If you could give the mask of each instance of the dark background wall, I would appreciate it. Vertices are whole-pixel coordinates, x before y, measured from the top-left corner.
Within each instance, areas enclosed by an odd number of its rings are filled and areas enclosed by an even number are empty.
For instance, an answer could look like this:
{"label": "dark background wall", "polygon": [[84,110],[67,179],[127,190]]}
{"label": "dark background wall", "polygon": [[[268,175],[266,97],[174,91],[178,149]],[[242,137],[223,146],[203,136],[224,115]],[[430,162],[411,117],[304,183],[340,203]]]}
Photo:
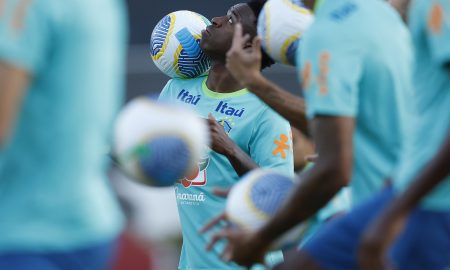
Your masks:
{"label": "dark background wall", "polygon": [[[129,12],[130,28],[130,45],[128,61],[127,94],[128,99],[135,96],[150,93],[156,93],[161,90],[169,78],[159,71],[153,63],[149,54],[149,39],[153,28],[163,16],[173,11],[186,9],[197,12],[210,19],[215,16],[221,16],[225,14],[230,7],[240,1],[223,0],[219,1],[196,0],[192,1],[174,0],[159,0],[155,1],[143,0],[127,0]],[[265,71],[266,76],[288,90],[296,94],[300,93],[294,68],[284,66],[276,64]]]}

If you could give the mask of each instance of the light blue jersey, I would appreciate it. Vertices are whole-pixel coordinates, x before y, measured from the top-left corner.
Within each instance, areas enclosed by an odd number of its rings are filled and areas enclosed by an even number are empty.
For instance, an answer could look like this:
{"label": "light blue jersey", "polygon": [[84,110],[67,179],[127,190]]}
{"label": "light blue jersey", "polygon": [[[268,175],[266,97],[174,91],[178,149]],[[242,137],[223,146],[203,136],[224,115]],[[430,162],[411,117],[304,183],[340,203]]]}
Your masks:
{"label": "light blue jersey", "polygon": [[0,21],[0,60],[27,71],[32,79],[28,88],[10,141],[0,152],[0,252],[56,252],[88,247],[111,240],[117,236],[123,226],[123,220],[114,196],[111,191],[105,174],[109,139],[113,118],[121,103],[125,62],[126,40],[126,20],[124,6],[121,0],[37,0],[31,1],[7,0],[1,2]]}
{"label": "light blue jersey", "polygon": [[353,204],[357,204],[368,198],[382,187],[385,179],[393,173],[399,157],[399,153],[407,130],[407,123],[410,112],[412,90],[411,79],[411,68],[413,61],[410,35],[397,13],[383,1],[375,0],[325,0],[318,11],[314,22],[303,38],[297,61],[306,100],[307,114],[310,119],[319,116],[351,117],[355,119],[355,127],[353,135],[353,163],[351,185]]}
{"label": "light blue jersey", "polygon": [[[253,161],[261,167],[274,169],[286,175],[293,176],[294,172],[293,165],[292,143],[289,123],[268,107],[253,94],[245,89],[231,93],[219,93],[209,90],[206,85],[207,76],[188,80],[176,79],[170,80],[160,94],[160,101],[174,102],[180,104],[184,104],[194,110],[202,117],[206,119],[210,112],[224,128],[226,132],[237,145],[250,156]],[[179,268],[184,269],[204,270],[229,269],[242,269],[235,264],[223,262],[219,257],[223,249],[223,245],[217,245],[213,252],[206,252],[205,248],[210,238],[210,234],[202,235],[198,232],[205,224],[224,211],[226,199],[216,196],[212,192],[215,187],[230,188],[240,179],[226,157],[210,150],[199,165],[199,169],[194,175],[188,176],[175,186],[177,203],[183,232],[183,245]],[[272,256],[269,260],[276,260]]]}
{"label": "light blue jersey", "polygon": [[[410,9],[409,23],[415,47],[416,62],[414,76],[416,113],[415,113],[413,130],[411,132],[411,139],[406,146],[404,156],[395,181],[395,185],[399,190],[403,190],[437,153],[450,131],[450,73],[449,69],[450,59],[450,0],[415,0]],[[438,187],[424,200],[423,205],[428,209],[450,211],[450,176]]]}

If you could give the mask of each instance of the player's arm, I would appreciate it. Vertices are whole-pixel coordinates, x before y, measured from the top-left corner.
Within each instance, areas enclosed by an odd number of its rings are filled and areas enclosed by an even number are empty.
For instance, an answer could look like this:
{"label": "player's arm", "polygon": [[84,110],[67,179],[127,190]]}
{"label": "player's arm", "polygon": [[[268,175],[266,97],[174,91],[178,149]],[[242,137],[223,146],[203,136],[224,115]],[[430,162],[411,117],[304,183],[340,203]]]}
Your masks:
{"label": "player's arm", "polygon": [[13,127],[22,103],[23,95],[24,97],[29,81],[29,76],[27,72],[10,64],[0,61],[0,148],[6,144]]}
{"label": "player's arm", "polygon": [[234,77],[275,111],[289,121],[292,126],[297,128],[305,134],[309,134],[307,124],[304,100],[288,92],[265,78],[260,72],[261,62],[261,58],[260,41],[259,37],[254,39],[252,47],[244,49],[244,45],[248,43],[248,37],[242,35],[242,26],[238,23],[235,27],[235,31],[232,46],[227,54],[227,67]]}
{"label": "player's arm", "polygon": [[266,78],[259,72],[253,75],[248,77],[248,81],[244,85],[275,111],[285,118],[294,127],[300,130],[305,134],[309,134],[307,119],[305,113],[305,104],[304,99],[296,96],[283,89]]}
{"label": "player's arm", "polygon": [[241,176],[251,170],[259,167],[237,144],[233,142],[225,132],[223,126],[219,124],[215,118],[210,113],[207,119],[210,131],[211,141],[211,149],[220,154],[224,155],[229,161],[238,175]]}

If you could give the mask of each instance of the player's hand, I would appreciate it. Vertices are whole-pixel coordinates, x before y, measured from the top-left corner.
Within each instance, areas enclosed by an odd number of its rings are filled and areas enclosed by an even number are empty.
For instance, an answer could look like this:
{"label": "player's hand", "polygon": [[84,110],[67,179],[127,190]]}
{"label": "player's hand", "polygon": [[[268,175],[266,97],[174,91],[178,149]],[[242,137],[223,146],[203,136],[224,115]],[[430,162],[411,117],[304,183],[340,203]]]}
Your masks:
{"label": "player's hand", "polygon": [[217,122],[217,121],[211,113],[209,113],[207,121],[208,123],[211,139],[211,149],[216,152],[225,156],[229,155],[231,150],[232,150],[235,145],[234,143],[228,136],[225,132],[224,127]]}
{"label": "player's hand", "polygon": [[226,68],[230,71],[234,78],[244,85],[247,86],[249,82],[253,81],[253,77],[260,75],[261,65],[261,60],[262,58],[260,46],[261,41],[259,37],[255,37],[250,44],[250,36],[247,34],[243,36],[242,25],[237,23],[234,29],[234,33],[232,45],[226,55]]}
{"label": "player's hand", "polygon": [[403,230],[407,215],[404,211],[398,211],[390,207],[383,212],[369,227],[362,236],[362,239],[358,253],[358,262],[362,270],[383,270],[394,269],[387,257],[387,252],[394,241]]}
{"label": "player's hand", "polygon": [[264,259],[265,255],[268,250],[262,243],[255,233],[252,233],[228,226],[215,234],[212,237],[206,248],[209,252],[219,240],[227,240],[227,243],[221,255],[221,259],[227,262],[232,261],[236,262],[236,263],[249,268],[255,264],[264,264]]}

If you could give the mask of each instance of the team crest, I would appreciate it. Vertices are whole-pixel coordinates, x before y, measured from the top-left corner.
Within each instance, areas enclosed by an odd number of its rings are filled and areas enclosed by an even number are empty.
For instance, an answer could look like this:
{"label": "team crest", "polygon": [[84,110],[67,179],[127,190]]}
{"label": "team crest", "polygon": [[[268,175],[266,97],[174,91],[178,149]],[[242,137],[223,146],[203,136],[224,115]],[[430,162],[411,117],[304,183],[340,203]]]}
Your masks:
{"label": "team crest", "polygon": [[191,175],[187,176],[181,180],[181,184],[186,188],[188,188],[191,186],[205,186],[207,182],[207,179],[206,170],[209,164],[210,157],[207,155],[201,159],[199,163],[194,172],[191,173]]}

